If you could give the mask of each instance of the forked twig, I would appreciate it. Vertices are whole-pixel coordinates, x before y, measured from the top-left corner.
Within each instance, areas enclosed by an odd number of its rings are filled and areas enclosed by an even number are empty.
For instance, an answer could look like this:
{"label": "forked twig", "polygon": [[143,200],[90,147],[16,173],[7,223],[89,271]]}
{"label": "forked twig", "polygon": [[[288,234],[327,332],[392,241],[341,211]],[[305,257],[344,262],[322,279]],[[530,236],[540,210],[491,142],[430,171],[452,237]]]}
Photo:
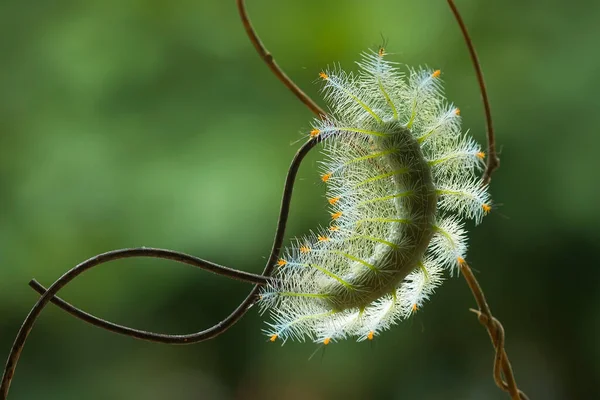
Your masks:
{"label": "forked twig", "polygon": [[283,71],[278,65],[269,51],[265,47],[250,22],[246,9],[244,0],[236,0],[240,16],[244,27],[248,36],[259,55],[263,60],[275,76],[305,105],[318,117],[326,116],[326,112],[294,83]]}

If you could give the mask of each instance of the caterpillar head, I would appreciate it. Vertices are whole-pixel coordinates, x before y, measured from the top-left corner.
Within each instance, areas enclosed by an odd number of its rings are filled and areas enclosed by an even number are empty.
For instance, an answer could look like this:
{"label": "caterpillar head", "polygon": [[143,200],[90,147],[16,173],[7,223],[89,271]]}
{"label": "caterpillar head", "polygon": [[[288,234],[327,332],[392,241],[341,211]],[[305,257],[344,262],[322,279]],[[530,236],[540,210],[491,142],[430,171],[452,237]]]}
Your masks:
{"label": "caterpillar head", "polygon": [[323,93],[331,111],[328,117],[315,120],[309,137],[320,136],[324,143],[321,181],[326,182],[328,203],[331,209],[331,223],[302,238],[298,238],[278,262],[274,278],[262,291],[259,304],[270,311],[271,321],[265,331],[271,340],[308,339],[325,344],[349,337],[372,340],[375,335],[416,312],[442,282],[444,269],[453,272],[466,257],[466,234],[463,221],[472,218],[477,224],[491,208],[487,187],[477,175],[484,165],[484,154],[478,145],[460,129],[460,110],[444,100],[439,70],[407,69],[403,72],[396,63],[386,60],[385,50],[362,54],[358,73],[349,73],[337,68],[321,72],[320,76],[324,83]]}

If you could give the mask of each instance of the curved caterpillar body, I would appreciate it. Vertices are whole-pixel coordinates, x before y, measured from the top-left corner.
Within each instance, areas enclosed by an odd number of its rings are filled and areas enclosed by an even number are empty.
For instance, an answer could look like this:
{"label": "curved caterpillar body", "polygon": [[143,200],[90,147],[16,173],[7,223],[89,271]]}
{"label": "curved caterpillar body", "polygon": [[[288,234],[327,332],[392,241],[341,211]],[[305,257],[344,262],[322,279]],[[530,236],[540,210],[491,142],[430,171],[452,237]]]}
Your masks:
{"label": "curved caterpillar body", "polygon": [[374,335],[415,312],[441,282],[444,268],[454,269],[465,258],[466,244],[462,218],[471,218],[478,222],[490,210],[488,190],[474,174],[482,166],[484,155],[477,144],[460,132],[460,111],[453,106],[445,104],[440,85],[439,71],[409,70],[406,78],[391,62],[384,60],[384,51],[363,55],[358,76],[338,70],[320,73],[325,83],[324,92],[332,110],[329,119],[315,121],[311,136],[321,135],[325,143],[322,181],[326,183],[332,219],[331,225],[295,242],[278,262],[275,278],[262,292],[260,303],[263,309],[270,308],[273,321],[266,332],[272,340],[292,338],[303,340],[307,337],[324,344],[353,335],[360,340],[373,339]]}

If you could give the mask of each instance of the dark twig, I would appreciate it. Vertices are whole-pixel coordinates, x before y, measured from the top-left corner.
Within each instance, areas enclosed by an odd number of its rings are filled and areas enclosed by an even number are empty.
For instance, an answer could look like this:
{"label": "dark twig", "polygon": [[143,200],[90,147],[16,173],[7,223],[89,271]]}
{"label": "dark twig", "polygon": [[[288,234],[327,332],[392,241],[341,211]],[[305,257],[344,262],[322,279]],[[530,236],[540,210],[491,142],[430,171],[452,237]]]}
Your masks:
{"label": "dark twig", "polygon": [[[212,327],[203,331],[188,335],[167,335],[128,328],[105,321],[77,309],[69,304],[70,310],[63,304],[66,310],[90,323],[118,333],[140,339],[165,343],[178,344],[194,343],[212,338],[224,332],[237,322],[255,302],[260,287],[258,283],[242,303],[224,320]],[[73,268],[56,281],[38,300],[26,318],[16,338],[8,358],[0,388],[0,400],[6,400],[11,381],[19,358],[26,340],[37,318],[45,306],[61,288],[85,270],[112,260],[120,258],[113,253],[106,253],[92,258]],[[271,253],[263,273],[264,277],[270,275],[281,250],[290,206],[294,180],[302,160],[315,145],[321,140],[317,137],[309,141],[299,149],[289,169],[283,193],[278,224]],[[325,112],[296,85],[287,76],[274,61],[272,56],[262,44],[252,27],[246,12],[243,0],[236,0],[243,24],[250,39],[261,57],[282,83],[287,87],[307,106],[318,116],[324,116]]]}
{"label": "dark twig", "polygon": [[[269,278],[265,276],[253,274],[218,265],[208,261],[189,255],[169,250],[149,248],[135,248],[111,251],[92,258],[78,265],[79,274],[94,266],[119,259],[144,257],[153,258],[167,259],[201,268],[220,275],[250,283],[259,285],[263,285],[268,282]],[[162,343],[172,343],[173,339],[170,335],[155,334],[148,332],[129,328],[108,322],[76,308],[58,297],[52,297],[50,301],[72,315],[85,321],[91,324],[110,331],[145,340]],[[48,290],[34,279],[28,284],[40,294],[44,295]],[[96,259],[101,258],[99,262]]]}
{"label": "dark twig", "polygon": [[[464,261],[459,264],[463,275],[473,294],[480,310],[470,310],[476,313],[481,324],[486,327],[496,351],[493,372],[494,379],[497,386],[510,394],[513,400],[527,400],[528,398],[517,386],[509,359],[504,348],[504,329],[501,323],[493,316],[480,286],[467,263]],[[485,111],[487,132],[488,150],[488,160],[483,179],[483,184],[489,184],[493,172],[499,167],[500,161],[496,152],[496,145],[489,100],[481,66],[472,41],[465,24],[453,0],[447,0],[449,5],[460,28],[468,48],[478,81]]]}
{"label": "dark twig", "polygon": [[[128,336],[138,339],[167,344],[172,343],[172,336],[166,335],[136,329],[113,323],[95,316],[80,309],[74,306],[57,296],[53,296],[50,301],[52,303],[73,316],[99,328],[107,330],[111,332]],[[41,295],[44,295],[48,290],[36,280],[34,279],[29,282],[29,286]]]}
{"label": "dark twig", "polygon": [[[261,282],[253,282],[259,285],[266,283],[267,276],[271,274],[272,268],[275,264],[280,252],[284,236],[295,177],[302,160],[309,151],[319,142],[317,138],[306,143],[297,153],[290,167],[284,190],[279,220],[273,246],[269,260],[262,276],[258,275],[256,276],[266,280]],[[104,320],[75,307],[67,302],[57,297],[53,297],[51,302],[75,317],[100,328],[116,333],[142,340],[169,344],[173,344],[174,336],[134,329]],[[34,279],[29,284],[35,291],[42,295],[48,292],[46,288]],[[174,343],[177,344],[187,344],[199,342],[192,336],[197,334],[179,335],[176,336],[188,338],[184,343]]]}
{"label": "dark twig", "polygon": [[486,169],[483,178],[484,185],[490,182],[492,173],[499,167],[500,161],[497,155],[494,131],[492,122],[491,109],[482,70],[474,45],[463,20],[453,0],[447,0],[450,7],[460,28],[468,48],[475,71],[480,89],[486,117],[487,137],[488,146],[487,148],[488,156]]}
{"label": "dark twig", "polygon": [[133,249],[119,250],[98,255],[87,260],[71,269],[51,285],[48,289],[38,300],[26,318],[17,335],[6,364],[0,387],[0,400],[6,400],[15,369],[28,336],[43,308],[49,303],[59,290],[79,275],[87,270],[110,261],[125,258],[151,256],[152,251],[164,252],[153,256],[161,258],[167,258],[201,267],[215,273],[219,273],[233,278],[258,283],[246,298],[226,319],[203,331],[187,335],[168,335],[138,330],[113,324],[87,314],[90,318],[82,318],[88,322],[114,332],[144,340],[172,344],[188,344],[200,342],[220,335],[236,323],[256,301],[260,286],[268,280],[279,256],[285,233],[295,178],[302,160],[314,146],[320,142],[320,137],[308,141],[298,150],[291,164],[286,178],[277,228],[271,252],[262,276],[237,271],[193,257],[166,250],[152,249]]}
{"label": "dark twig", "polygon": [[320,107],[289,78],[278,65],[275,61],[272,55],[265,47],[252,26],[247,13],[244,0],[236,0],[240,16],[244,27],[249,38],[259,55],[267,65],[272,72],[292,93],[314,113],[318,118],[326,115],[325,111]]}
{"label": "dark twig", "polygon": [[[268,283],[268,277],[253,274],[229,268],[185,254],[169,250],[149,248],[138,248],[134,249],[124,249],[112,251],[95,256],[74,267],[57,280],[38,300],[24,321],[15,340],[6,364],[0,387],[0,399],[6,400],[17,363],[27,338],[38,316],[46,305],[60,289],[77,276],[95,266],[114,260],[137,257],[146,257],[167,259],[194,266],[235,279],[262,285]],[[203,331],[201,337],[212,337],[219,333],[219,329]]]}
{"label": "dark twig", "polygon": [[462,274],[470,288],[478,306],[478,310],[471,309],[478,317],[479,322],[486,328],[496,352],[494,363],[494,380],[499,388],[509,393],[513,400],[528,400],[528,398],[518,387],[516,383],[511,365],[504,347],[505,337],[504,329],[502,325],[492,314],[483,292],[479,284],[467,262],[464,261],[460,263],[460,269]]}

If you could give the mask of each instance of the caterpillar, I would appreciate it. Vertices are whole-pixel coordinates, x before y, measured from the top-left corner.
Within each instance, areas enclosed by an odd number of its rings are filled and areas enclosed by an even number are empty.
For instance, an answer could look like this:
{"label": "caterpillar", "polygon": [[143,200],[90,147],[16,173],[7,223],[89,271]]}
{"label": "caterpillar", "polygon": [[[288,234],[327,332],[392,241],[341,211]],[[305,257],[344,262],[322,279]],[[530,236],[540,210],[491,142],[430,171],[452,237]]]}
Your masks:
{"label": "caterpillar", "polygon": [[326,194],[331,213],[331,224],[294,241],[277,262],[277,268],[270,283],[261,290],[259,303],[263,312],[269,310],[271,319],[264,331],[272,341],[293,339],[303,341],[307,339],[324,344],[351,337],[360,341],[370,339],[416,312],[442,282],[444,269],[453,273],[465,258],[467,247],[464,220],[473,219],[477,225],[492,208],[487,187],[477,175],[484,165],[485,154],[474,140],[461,132],[460,110],[444,99],[440,70],[406,68],[404,73],[395,62],[387,61],[385,49],[362,53],[357,73],[348,73],[338,67],[319,73],[324,85],[322,91],[330,109],[329,116],[313,121],[310,137],[319,137],[323,142],[322,181],[327,185]]}

